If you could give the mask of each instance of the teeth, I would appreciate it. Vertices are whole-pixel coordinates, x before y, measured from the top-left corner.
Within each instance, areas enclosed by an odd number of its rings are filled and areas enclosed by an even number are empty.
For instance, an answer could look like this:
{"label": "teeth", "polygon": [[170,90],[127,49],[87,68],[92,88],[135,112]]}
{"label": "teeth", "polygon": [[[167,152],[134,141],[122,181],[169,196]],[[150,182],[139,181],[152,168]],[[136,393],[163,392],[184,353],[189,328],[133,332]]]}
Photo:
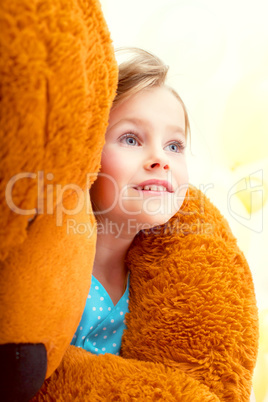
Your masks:
{"label": "teeth", "polygon": [[[156,191],[160,192],[167,191],[167,189],[163,186],[151,185],[148,185],[144,186],[143,190],[148,191]],[[139,190],[142,189],[139,185],[138,188]]]}
{"label": "teeth", "polygon": [[158,191],[166,191],[166,188],[163,186],[158,186]]}

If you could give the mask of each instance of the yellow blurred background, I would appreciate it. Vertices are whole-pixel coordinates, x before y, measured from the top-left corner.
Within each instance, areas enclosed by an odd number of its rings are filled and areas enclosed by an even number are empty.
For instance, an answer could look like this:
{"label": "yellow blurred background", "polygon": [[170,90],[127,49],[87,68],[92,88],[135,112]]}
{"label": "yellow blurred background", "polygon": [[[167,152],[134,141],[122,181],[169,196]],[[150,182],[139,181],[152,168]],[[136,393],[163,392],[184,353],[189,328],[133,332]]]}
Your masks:
{"label": "yellow blurred background", "polygon": [[190,182],[205,192],[227,219],[250,265],[255,286],[260,320],[260,343],[258,360],[254,375],[254,393],[257,402],[268,402],[268,205],[268,29],[267,25],[268,5],[267,0],[244,1],[240,0],[137,0],[101,0],[104,14],[108,24],[115,47],[128,46],[137,46],[153,52],[170,66],[168,84],[174,87],[184,101],[189,113],[192,133],[191,150],[187,154],[190,176]]}

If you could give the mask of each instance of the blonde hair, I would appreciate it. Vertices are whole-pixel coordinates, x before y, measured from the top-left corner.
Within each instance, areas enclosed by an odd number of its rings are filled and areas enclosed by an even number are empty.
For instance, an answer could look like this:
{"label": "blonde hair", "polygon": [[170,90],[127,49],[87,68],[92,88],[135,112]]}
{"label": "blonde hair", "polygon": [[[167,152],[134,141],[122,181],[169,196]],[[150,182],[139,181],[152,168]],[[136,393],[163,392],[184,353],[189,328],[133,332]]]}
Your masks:
{"label": "blonde hair", "polygon": [[119,74],[117,90],[115,100],[114,98],[112,109],[113,109],[130,97],[147,88],[164,86],[169,89],[172,94],[179,100],[184,110],[185,116],[185,131],[186,139],[190,133],[190,126],[188,114],[185,106],[181,98],[176,91],[165,84],[169,67],[163,63],[161,59],[149,52],[139,48],[121,48],[116,50],[116,55],[119,56],[123,53],[131,57],[119,64]]}

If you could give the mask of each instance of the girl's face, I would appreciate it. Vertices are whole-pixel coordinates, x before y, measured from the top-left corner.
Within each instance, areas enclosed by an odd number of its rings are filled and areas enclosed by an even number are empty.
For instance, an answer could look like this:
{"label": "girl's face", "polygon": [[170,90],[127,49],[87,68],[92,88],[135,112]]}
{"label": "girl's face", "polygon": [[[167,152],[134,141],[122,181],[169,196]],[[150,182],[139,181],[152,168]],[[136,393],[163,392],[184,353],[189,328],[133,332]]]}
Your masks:
{"label": "girl's face", "polygon": [[96,217],[101,216],[101,220],[106,218],[115,224],[128,225],[123,229],[131,232],[166,223],[181,207],[188,187],[188,174],[184,149],[186,144],[185,131],[185,116],[183,108],[178,99],[165,87],[156,87],[144,90],[126,100],[110,113],[109,125],[106,134],[106,142],[102,153],[101,170],[91,190],[91,197]]}

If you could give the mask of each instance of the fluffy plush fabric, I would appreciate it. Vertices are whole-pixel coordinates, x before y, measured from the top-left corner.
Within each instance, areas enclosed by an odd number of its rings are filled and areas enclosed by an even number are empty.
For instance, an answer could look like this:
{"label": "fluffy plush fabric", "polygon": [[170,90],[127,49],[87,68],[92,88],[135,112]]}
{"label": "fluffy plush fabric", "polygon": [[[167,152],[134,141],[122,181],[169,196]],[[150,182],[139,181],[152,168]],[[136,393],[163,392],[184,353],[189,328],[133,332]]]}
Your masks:
{"label": "fluffy plush fabric", "polygon": [[[1,322],[0,345],[41,344],[45,346],[47,361],[46,380],[35,401],[131,401],[136,400],[191,401],[248,401],[250,392],[252,373],[256,358],[258,334],[256,305],[251,275],[244,257],[239,250],[226,222],[212,204],[195,189],[191,189],[180,213],[165,226],[140,235],[135,240],[128,254],[127,261],[131,274],[130,313],[127,318],[128,329],[123,338],[122,356],[105,355],[97,357],[77,348],[68,346],[81,317],[90,285],[91,270],[95,251],[95,234],[90,235],[93,223],[90,204],[82,190],[86,187],[87,173],[94,174],[98,170],[109,109],[115,93],[117,70],[108,31],[97,0],[61,0],[23,1],[3,0],[1,4],[1,146],[1,219],[0,232],[1,280],[0,284]],[[24,390],[19,376],[24,364],[23,356],[18,353],[13,359],[21,371],[10,375],[12,386],[5,379],[1,384],[1,397],[6,400],[24,400],[19,396],[8,398],[14,388]],[[20,214],[18,208],[26,210],[38,208],[38,213]],[[2,376],[9,362],[0,358]],[[30,171],[31,177],[15,176]],[[78,198],[83,201],[78,209]],[[91,174],[88,184],[94,179]]]}
{"label": "fluffy plush fabric", "polygon": [[62,363],[58,370],[46,381],[38,396],[32,401],[55,401],[59,402],[74,401],[92,401],[96,402],[105,401],[122,401],[126,402],[135,401],[154,401],[215,402],[219,400],[216,396],[209,392],[208,388],[188,376],[182,371],[170,369],[159,363],[144,362],[136,360],[129,360],[113,355],[106,354],[98,357],[90,354],[84,350],[71,346],[65,355]]}
{"label": "fluffy plush fabric", "polygon": [[[90,184],[99,168],[100,158],[110,107],[115,94],[117,79],[117,67],[108,30],[102,14],[99,2],[95,0],[2,0],[0,8],[1,34],[1,114],[0,183],[1,187],[0,262],[1,278],[0,285],[1,323],[0,344],[13,343],[44,343],[48,358],[47,377],[51,374],[59,364],[80,320],[89,288],[95,247],[95,235],[89,236],[92,225],[91,205],[83,191]],[[38,207],[38,215],[30,211],[30,215],[24,212]],[[28,177],[20,176],[28,172]]]}
{"label": "fluffy plush fabric", "polygon": [[[24,241],[28,235],[26,230],[29,216],[14,214],[6,202],[6,187],[12,177],[23,172],[44,172],[44,184],[63,185],[73,183],[84,188],[86,184],[85,173],[95,173],[99,169],[100,154],[104,141],[104,134],[107,123],[109,107],[114,96],[117,76],[117,71],[107,28],[98,1],[94,0],[79,1],[75,0],[2,0],[0,8],[1,28],[1,57],[0,61],[1,75],[1,143],[0,156],[1,164],[0,201],[2,210],[0,230],[1,242],[0,257],[4,258],[12,247]],[[20,179],[16,182],[12,190],[12,195],[16,206],[24,209],[37,208],[37,186],[35,180]],[[47,193],[45,190],[43,195],[45,207],[47,202]],[[46,173],[53,173],[53,179],[47,179]]]}
{"label": "fluffy plush fabric", "polygon": [[[123,337],[122,358],[110,355],[96,357],[75,348],[70,348],[61,366],[44,386],[37,400],[49,400],[53,395],[57,395],[57,400],[100,400],[120,400],[124,401],[139,400],[194,401],[248,401],[250,396],[252,375],[256,360],[258,339],[258,325],[256,303],[251,274],[247,262],[239,249],[226,221],[219,212],[201,192],[192,187],[181,210],[168,224],[137,236],[128,254],[127,263],[131,273],[130,312],[127,318],[128,328]],[[66,380],[76,384],[71,393],[68,386],[66,391]],[[99,379],[97,387],[93,382],[94,376]]]}
{"label": "fluffy plush fabric", "polygon": [[251,274],[243,253],[239,249],[226,221],[219,212],[199,190],[191,189],[189,196],[179,213],[164,228],[155,228],[153,234],[143,234],[136,239],[128,256],[128,262],[131,272],[130,313],[127,323],[128,330],[123,340],[123,357],[163,363],[167,367],[180,369],[206,386],[222,400],[235,401],[247,401],[250,395],[252,375],[256,360],[258,337],[258,327],[256,303]]}

